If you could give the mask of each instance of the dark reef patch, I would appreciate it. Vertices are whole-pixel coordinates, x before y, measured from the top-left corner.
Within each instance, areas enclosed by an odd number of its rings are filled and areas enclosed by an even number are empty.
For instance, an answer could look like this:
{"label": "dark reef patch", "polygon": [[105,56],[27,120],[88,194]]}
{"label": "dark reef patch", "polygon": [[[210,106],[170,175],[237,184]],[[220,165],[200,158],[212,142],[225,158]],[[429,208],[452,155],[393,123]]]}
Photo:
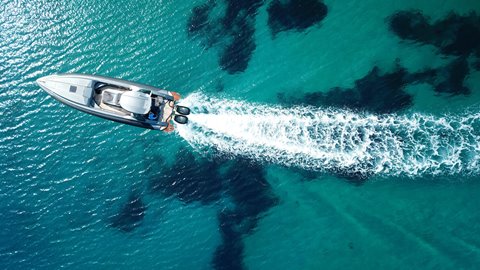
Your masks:
{"label": "dark reef patch", "polygon": [[[208,49],[212,47],[218,47],[219,51],[219,66],[224,70],[230,74],[234,74],[242,72],[248,68],[248,64],[256,47],[254,36],[255,30],[255,20],[258,10],[265,2],[265,0],[246,0],[242,1],[234,0],[223,0],[224,8],[214,0],[209,1],[194,7],[187,22],[187,31],[190,38],[197,38],[202,41],[203,45]],[[320,1],[316,0],[290,0],[286,1],[274,0],[268,7],[269,18],[268,23],[273,35],[281,31],[293,30],[302,31],[324,19],[327,14],[328,7]]]}
{"label": "dark reef patch", "polygon": [[419,11],[402,11],[393,15],[389,18],[390,28],[393,32],[397,34],[400,38],[405,39],[414,40],[418,42],[427,43],[432,39],[432,30],[427,18]]}
{"label": "dark reef patch", "polygon": [[124,232],[130,232],[139,226],[140,226],[144,218],[147,207],[143,202],[140,196],[137,192],[132,192],[129,197],[127,203],[124,205],[119,213],[111,218],[111,226],[120,230]]}
{"label": "dark reef patch", "polygon": [[453,61],[448,65],[434,71],[438,74],[433,82],[434,90],[439,93],[447,93],[455,95],[462,94],[466,95],[470,93],[470,89],[464,86],[464,82],[469,73],[469,65],[467,59],[464,57],[460,57]]}
{"label": "dark reef patch", "polygon": [[413,97],[404,91],[405,86],[409,83],[413,83],[413,79],[417,80],[421,79],[414,76],[408,73],[405,68],[397,65],[396,69],[392,72],[381,74],[379,68],[375,67],[364,77],[356,81],[353,88],[344,88],[336,87],[325,93],[321,92],[315,92],[293,97],[287,96],[283,93],[279,93],[278,97],[281,102],[287,104],[301,104],[305,105],[347,108],[378,113],[390,113],[399,111],[412,105]]}
{"label": "dark reef patch", "polygon": [[188,28],[188,32],[189,34],[201,32],[199,31],[205,31],[208,25],[209,15],[210,12],[214,6],[214,3],[215,2],[211,1],[198,6],[197,6],[192,9],[192,13],[188,20],[187,24]]}
{"label": "dark reef patch", "polygon": [[[258,8],[264,3],[264,0],[247,0],[243,1],[225,0],[226,7],[224,12],[219,12],[215,9],[219,7],[214,0],[211,0],[206,3],[200,5],[193,8],[192,12],[187,24],[187,30],[190,37],[199,37],[203,42],[205,47],[209,48],[213,46],[218,46],[220,50],[219,63],[221,68],[231,74],[242,72],[246,69],[253,53],[256,47],[254,36],[255,29],[254,24]],[[212,16],[213,13],[222,15],[216,18]]]}
{"label": "dark reef patch", "polygon": [[261,214],[277,204],[277,199],[271,190],[271,187],[265,178],[263,168],[259,165],[250,163],[248,160],[237,160],[230,168],[225,176],[227,180],[226,184],[228,187],[227,191],[235,203],[236,207],[234,210],[237,215],[242,222],[238,224],[241,232],[244,233],[249,233],[256,227],[257,219]]}
{"label": "dark reef patch", "polygon": [[231,270],[229,269],[237,270],[244,269],[243,257],[243,253],[244,245],[241,238],[242,234],[235,230],[236,224],[238,219],[235,213],[229,210],[225,210],[220,212],[218,217],[221,236],[223,241],[221,245],[216,249],[212,263],[215,269],[220,270]]}
{"label": "dark reef patch", "polygon": [[231,30],[238,26],[237,23],[242,21],[246,18],[256,16],[258,8],[264,4],[264,0],[245,0],[241,1],[235,0],[223,0],[226,2],[227,6],[226,10],[225,15],[221,20],[225,28]]}
{"label": "dark reef patch", "polygon": [[252,232],[262,214],[272,207],[277,204],[278,200],[272,192],[269,184],[266,180],[261,166],[253,164],[246,160],[240,160],[232,164],[225,176],[226,181],[227,191],[235,205],[234,209],[225,209],[219,214],[220,228],[223,241],[222,245],[218,247],[215,253],[213,263],[215,269],[243,269],[243,264],[242,260],[243,252],[243,244],[241,237]]}
{"label": "dark reef patch", "polygon": [[444,55],[467,56],[474,54],[480,58],[480,16],[473,12],[466,16],[462,16],[455,13],[451,13],[443,19],[430,24],[430,19],[419,11],[414,10],[412,11],[401,11],[389,17],[390,29],[401,38],[436,46]]}
{"label": "dark reef patch", "polygon": [[449,64],[443,67],[427,69],[413,73],[409,72],[397,62],[396,66],[394,70],[382,74],[379,68],[376,65],[367,75],[360,79],[356,80],[353,88],[345,88],[335,87],[326,92],[314,92],[292,96],[281,93],[277,94],[278,100],[282,103],[288,105],[305,105],[344,108],[383,114],[397,112],[409,107],[413,104],[413,97],[405,91],[406,86],[421,83],[425,83],[430,84],[437,93],[444,93],[454,95],[462,94],[467,96],[471,91],[464,84],[470,70],[470,65],[466,57],[458,57]]}
{"label": "dark reef patch", "polygon": [[[465,86],[464,82],[469,74],[471,69],[479,70],[480,54],[480,16],[473,12],[468,15],[462,16],[455,13],[451,13],[442,19],[431,23],[431,19],[420,12],[415,10],[398,12],[388,18],[390,30],[400,37],[401,39],[408,40],[422,44],[429,44],[437,47],[440,53],[447,56],[454,56],[455,58],[452,62],[444,67],[430,70],[437,75],[429,81],[437,93],[446,93],[454,95],[462,94],[467,95],[472,91]],[[469,58],[473,58],[471,66],[469,63]]]}
{"label": "dark reef patch", "polygon": [[245,20],[238,21],[238,26],[232,33],[231,41],[225,47],[220,55],[219,64],[222,69],[227,71],[232,74],[234,73],[243,72],[247,67],[253,53],[256,47],[255,42],[253,38],[255,29],[254,28],[254,24],[250,23]]}
{"label": "dark reef patch", "polygon": [[218,169],[220,165],[218,161],[196,160],[192,153],[182,151],[176,157],[176,162],[173,166],[162,171],[160,175],[155,180],[151,182],[151,187],[152,191],[170,196],[174,195],[183,202],[188,203],[197,201],[205,204],[217,201],[220,197],[222,190],[222,180],[218,174]]}
{"label": "dark reef patch", "polygon": [[458,57],[445,66],[437,68],[428,69],[421,72],[414,73],[410,73],[407,78],[407,81],[412,82],[424,82],[430,84],[436,93],[443,94],[457,95],[461,94],[466,95],[471,94],[471,90],[464,85],[464,83],[470,72],[470,66],[466,57]]}
{"label": "dark reef patch", "polygon": [[160,193],[167,196],[174,196],[185,203],[199,202],[205,204],[218,203],[223,196],[233,204],[224,205],[219,213],[220,232],[223,240],[221,245],[216,250],[212,263],[215,269],[243,269],[243,246],[242,237],[251,232],[256,227],[259,217],[278,202],[264,175],[263,166],[251,163],[247,160],[236,159],[235,161],[225,160],[219,157],[212,160],[201,159],[188,152],[180,151],[177,155],[175,164],[170,168],[166,168],[151,181],[150,186],[153,193]]}
{"label": "dark reef patch", "polygon": [[323,20],[327,16],[328,10],[327,6],[322,1],[316,0],[273,0],[270,4],[267,10],[269,15],[268,24],[274,37],[280,31],[287,31],[291,30],[302,31]]}

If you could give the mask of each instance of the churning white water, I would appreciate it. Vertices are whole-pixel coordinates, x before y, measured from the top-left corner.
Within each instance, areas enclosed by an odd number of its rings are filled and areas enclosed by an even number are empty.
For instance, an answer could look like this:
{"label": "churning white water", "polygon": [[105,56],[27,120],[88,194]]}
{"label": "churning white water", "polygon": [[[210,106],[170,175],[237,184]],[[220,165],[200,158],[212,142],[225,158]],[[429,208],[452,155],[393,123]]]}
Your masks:
{"label": "churning white water", "polygon": [[241,101],[210,98],[200,93],[194,93],[186,98],[182,104],[191,107],[190,122],[186,125],[177,125],[178,133],[196,149],[205,150],[212,148],[226,154],[312,170],[325,171],[336,171],[359,174],[400,175],[475,174],[479,172],[480,146],[480,113],[438,117],[422,114],[398,115],[376,115],[364,113],[356,113],[346,110],[309,107],[284,107],[251,103]]}

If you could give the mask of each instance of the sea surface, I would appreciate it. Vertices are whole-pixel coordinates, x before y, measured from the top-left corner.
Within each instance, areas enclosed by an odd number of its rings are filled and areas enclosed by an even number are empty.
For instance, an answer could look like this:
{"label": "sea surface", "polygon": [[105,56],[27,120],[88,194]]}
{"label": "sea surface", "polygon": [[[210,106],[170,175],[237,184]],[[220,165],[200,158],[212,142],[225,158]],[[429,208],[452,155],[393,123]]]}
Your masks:
{"label": "sea surface", "polygon": [[[293,0],[95,1],[2,0],[0,7],[0,269],[409,269],[478,269],[480,260],[480,0]],[[180,92],[183,104],[192,107],[190,123],[169,134],[114,123],[71,109],[49,97],[35,82],[40,76],[71,72],[96,74],[121,78]]]}

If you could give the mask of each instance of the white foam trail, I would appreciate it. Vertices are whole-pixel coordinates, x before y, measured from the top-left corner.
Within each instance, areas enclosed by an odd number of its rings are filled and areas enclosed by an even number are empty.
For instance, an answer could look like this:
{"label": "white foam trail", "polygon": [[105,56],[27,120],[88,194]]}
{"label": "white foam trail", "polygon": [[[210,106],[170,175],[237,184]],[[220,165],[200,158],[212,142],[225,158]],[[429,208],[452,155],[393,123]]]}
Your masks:
{"label": "white foam trail", "polygon": [[183,100],[183,105],[189,106],[193,111],[188,125],[177,125],[178,133],[194,147],[200,150],[206,150],[212,147],[221,152],[237,156],[243,156],[257,160],[321,171],[339,171],[345,173],[415,176],[425,174],[431,175],[474,174],[479,173],[480,141],[480,113],[458,116],[436,117],[422,114],[402,115],[387,115],[359,114],[346,110],[305,107],[285,108],[273,105],[255,104],[239,101],[210,98],[197,92]]}

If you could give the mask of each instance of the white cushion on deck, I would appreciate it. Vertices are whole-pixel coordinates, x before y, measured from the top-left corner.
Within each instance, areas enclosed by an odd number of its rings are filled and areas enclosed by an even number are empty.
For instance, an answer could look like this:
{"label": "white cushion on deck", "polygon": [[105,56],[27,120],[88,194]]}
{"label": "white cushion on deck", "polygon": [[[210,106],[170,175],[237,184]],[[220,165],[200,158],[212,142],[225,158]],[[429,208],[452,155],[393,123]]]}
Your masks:
{"label": "white cushion on deck", "polygon": [[129,111],[136,114],[147,114],[150,110],[151,105],[152,101],[150,95],[141,92],[135,91],[129,91],[124,93],[123,93],[120,99],[120,103],[121,107],[128,111]]}

